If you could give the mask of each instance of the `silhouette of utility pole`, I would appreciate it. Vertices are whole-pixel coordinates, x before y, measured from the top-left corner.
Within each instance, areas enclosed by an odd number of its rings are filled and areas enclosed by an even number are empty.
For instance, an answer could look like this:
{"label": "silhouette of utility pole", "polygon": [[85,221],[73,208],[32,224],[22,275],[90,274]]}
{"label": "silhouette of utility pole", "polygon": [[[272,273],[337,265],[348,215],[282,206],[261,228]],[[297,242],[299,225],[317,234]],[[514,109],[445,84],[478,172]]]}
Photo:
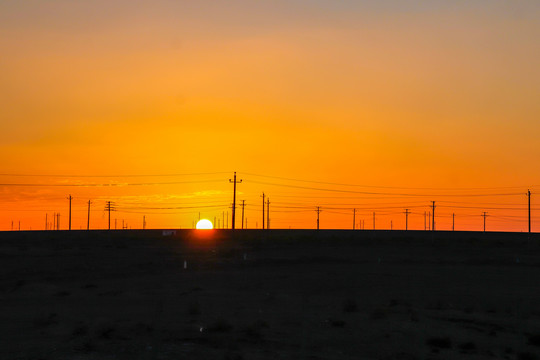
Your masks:
{"label": "silhouette of utility pole", "polygon": [[19,219],[18,224],[18,229],[20,232],[21,228],[21,222]]}
{"label": "silhouette of utility pole", "polygon": [[214,228],[219,228],[215,225],[217,225],[216,220],[216,216],[214,216],[214,220],[213,225]]}
{"label": "silhouette of utility pole", "polygon": [[531,193],[529,189],[528,191],[528,226],[528,232],[531,233]]}
{"label": "silhouette of utility pole", "polygon": [[452,231],[455,231],[455,213],[453,213],[452,216]]}
{"label": "silhouette of utility pole", "polygon": [[435,231],[435,201],[432,201],[432,231]]}
{"label": "silhouette of utility pole", "polygon": [[377,229],[376,228],[375,217],[376,215],[374,211],[373,214],[373,230]]}
{"label": "silhouette of utility pole", "polygon": [[57,218],[56,222],[57,230],[60,230],[60,213],[58,213],[56,214]]}
{"label": "silhouette of utility pole", "polygon": [[146,228],[146,218],[144,214],[143,216],[143,230],[147,229]]}
{"label": "silhouette of utility pole", "polygon": [[408,230],[408,216],[410,212],[410,210],[409,209],[405,209],[406,221],[406,225],[405,230]]}
{"label": "silhouette of utility pole", "polygon": [[228,224],[229,226],[228,220],[229,216],[228,218],[228,210],[226,213],[226,219],[227,219],[226,223],[225,228],[228,229]]}
{"label": "silhouette of utility pole", "polygon": [[221,227],[223,230],[225,227],[225,213],[223,210],[222,214],[222,218]]}
{"label": "silhouette of utility pole", "polygon": [[265,225],[264,227],[265,219],[265,195],[263,191],[262,196],[262,201],[263,199],[262,206],[262,228],[264,231]]}
{"label": "silhouette of utility pole", "polygon": [[355,230],[355,210],[357,209],[353,208],[353,230]]}
{"label": "silhouette of utility pole", "polygon": [[232,219],[232,228],[234,231],[235,227],[235,219],[236,199],[236,184],[238,183],[242,183],[242,180],[237,181],[236,178],[236,172],[234,172],[234,180],[229,179],[230,184],[232,181],[233,185],[233,200]]}
{"label": "silhouette of utility pole", "polygon": [[69,221],[68,230],[71,230],[71,207],[73,196],[72,198],[71,193],[68,198],[69,202]]}
{"label": "silhouette of utility pole", "polygon": [[426,211],[424,211],[424,231],[428,230],[427,229],[426,222]]}
{"label": "silhouette of utility pole", "polygon": [[45,230],[48,230],[48,223],[47,214],[46,212],[45,226]]}
{"label": "silhouette of utility pole", "polygon": [[56,230],[56,213],[53,213],[53,225],[52,230]]}
{"label": "silhouette of utility pole", "polygon": [[[111,228],[110,224],[111,216],[111,211],[115,211],[115,207],[113,202],[109,201],[106,202],[105,211],[109,212],[108,213],[108,230],[112,229]],[[116,218],[115,220],[115,230],[116,228]]]}
{"label": "silhouette of utility pole", "polygon": [[[242,227],[240,228],[244,229],[244,212],[245,204],[245,200],[242,200],[242,225],[241,225]],[[247,228],[247,225],[246,226]]]}
{"label": "silhouette of utility pole", "polygon": [[319,217],[321,210],[320,211],[320,206],[317,206],[317,211],[316,209],[317,215],[317,230],[319,230],[319,226],[320,222],[319,221]]}
{"label": "silhouette of utility pole", "polygon": [[485,233],[486,229],[486,218],[488,215],[486,214],[488,213],[484,211],[482,215],[484,219],[483,220],[483,230]]}
{"label": "silhouette of utility pole", "polygon": [[428,230],[431,230],[431,212],[428,212]]}
{"label": "silhouette of utility pole", "polygon": [[90,212],[91,200],[88,200],[88,209],[87,224],[87,230],[89,230],[90,220]]}
{"label": "silhouette of utility pole", "polygon": [[270,222],[269,211],[270,201],[268,197],[267,200],[267,229],[270,229]]}

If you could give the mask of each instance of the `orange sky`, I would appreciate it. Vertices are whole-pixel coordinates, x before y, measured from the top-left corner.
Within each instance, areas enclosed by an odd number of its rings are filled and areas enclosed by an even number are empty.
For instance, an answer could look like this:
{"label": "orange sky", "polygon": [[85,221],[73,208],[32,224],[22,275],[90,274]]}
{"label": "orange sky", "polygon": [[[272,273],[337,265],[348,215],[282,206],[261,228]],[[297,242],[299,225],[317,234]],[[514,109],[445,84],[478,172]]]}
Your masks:
{"label": "orange sky", "polygon": [[[191,227],[199,212],[211,220],[222,215],[232,200],[232,186],[227,182],[235,170],[243,180],[237,198],[247,200],[248,227],[261,226],[260,195],[264,190],[271,198],[271,227],[314,228],[316,205],[322,206],[321,228],[351,228],[353,208],[363,208],[357,219],[372,229],[372,211],[376,210],[377,228],[404,228],[404,208],[411,208],[410,227],[423,230],[423,214],[432,199],[439,202],[437,228],[451,229],[451,214],[455,211],[457,229],[482,230],[481,212],[488,211],[488,230],[526,231],[526,190],[531,188],[534,209],[539,190],[540,126],[540,42],[540,3],[533,1],[408,2],[385,0],[376,3],[296,0],[269,2],[231,1],[169,2],[92,1],[0,2],[0,161],[3,174],[67,175],[71,177],[1,176],[0,184],[68,184],[153,183],[148,185],[74,187],[1,185],[0,229],[7,230],[20,221],[23,229],[44,229],[46,213],[61,212],[61,227],[67,226],[67,195],[74,195],[73,229],[86,226],[86,201],[93,199],[92,228],[105,228],[104,201],[115,200],[119,210],[113,217],[139,229],[144,214],[149,227]],[[374,186],[381,188],[310,183],[259,177],[251,174],[315,181]],[[117,177],[112,175],[199,174],[220,174],[158,177]],[[456,196],[507,193],[516,195],[492,196]],[[333,191],[294,188],[290,185],[328,189]],[[540,228],[533,211],[533,230]],[[83,175],[103,175],[97,179]]]}

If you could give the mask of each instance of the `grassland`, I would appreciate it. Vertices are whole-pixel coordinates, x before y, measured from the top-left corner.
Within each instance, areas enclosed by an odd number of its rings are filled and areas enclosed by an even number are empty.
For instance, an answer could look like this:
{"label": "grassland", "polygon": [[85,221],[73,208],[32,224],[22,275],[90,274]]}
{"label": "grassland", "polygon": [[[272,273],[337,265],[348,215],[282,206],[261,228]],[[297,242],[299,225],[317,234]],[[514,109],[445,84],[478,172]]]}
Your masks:
{"label": "grassland", "polygon": [[217,231],[207,232],[183,230],[169,237],[156,230],[142,231],[0,232],[0,359],[416,359],[540,359],[540,235],[453,232],[351,231]]}

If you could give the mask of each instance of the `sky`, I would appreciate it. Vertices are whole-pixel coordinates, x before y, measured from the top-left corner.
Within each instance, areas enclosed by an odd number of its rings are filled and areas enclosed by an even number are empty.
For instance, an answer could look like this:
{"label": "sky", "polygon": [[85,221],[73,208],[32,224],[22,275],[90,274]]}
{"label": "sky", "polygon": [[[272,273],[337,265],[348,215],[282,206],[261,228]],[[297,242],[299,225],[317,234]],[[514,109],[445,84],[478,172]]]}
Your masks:
{"label": "sky", "polygon": [[87,228],[87,201],[91,200],[91,228],[106,228],[105,201],[116,202],[113,218],[131,228],[141,228],[144,216],[149,228],[192,227],[199,216],[230,226],[233,171],[239,173],[238,200],[246,200],[245,215],[248,229],[262,226],[262,192],[270,198],[271,228],[313,228],[316,224],[316,206],[321,206],[321,228],[352,228],[355,207],[355,227],[373,228],[373,211],[377,228],[402,229],[405,225],[405,209],[410,209],[409,228],[424,229],[424,214],[436,200],[436,228],[451,229],[453,212],[457,230],[483,230],[483,211],[487,211],[488,230],[527,231],[527,189],[531,189],[533,230],[540,231],[536,197],[540,192],[540,145],[540,44],[539,1],[470,0],[466,1],[330,1],[322,0],[254,1],[0,1],[0,230],[15,228],[44,230],[54,213],[61,213],[61,229],[67,228],[69,194],[73,195],[73,228]]}

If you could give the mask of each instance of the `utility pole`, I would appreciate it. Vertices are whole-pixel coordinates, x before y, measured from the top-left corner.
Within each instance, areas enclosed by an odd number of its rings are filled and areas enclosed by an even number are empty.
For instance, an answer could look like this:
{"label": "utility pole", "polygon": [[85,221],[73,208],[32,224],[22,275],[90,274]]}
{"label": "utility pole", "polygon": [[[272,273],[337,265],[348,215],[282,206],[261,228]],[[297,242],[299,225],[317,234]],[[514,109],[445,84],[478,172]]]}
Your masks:
{"label": "utility pole", "polygon": [[483,230],[485,233],[486,229],[486,218],[488,215],[486,214],[488,213],[484,211],[482,215],[484,219],[483,220]]}
{"label": "utility pole", "polygon": [[57,215],[57,220],[56,222],[57,230],[60,230],[60,213],[55,214]]}
{"label": "utility pole", "polygon": [[373,230],[375,230],[376,229],[375,216],[376,215],[374,211],[373,214]]}
{"label": "utility pole", "polygon": [[269,211],[270,201],[268,197],[267,200],[267,229],[270,229],[270,222]]}
{"label": "utility pole", "polygon": [[53,226],[52,230],[56,230],[56,213],[53,213]]}
{"label": "utility pole", "polygon": [[426,222],[426,211],[424,211],[424,231],[428,230],[427,229]]}
{"label": "utility pole", "polygon": [[[115,211],[114,203],[110,201],[108,201],[106,202],[105,211],[109,212],[108,213],[108,230],[112,229],[111,228],[110,219],[111,221],[111,211]],[[116,228],[116,218],[115,220],[115,230]]]}
{"label": "utility pole", "polygon": [[229,226],[228,219],[229,219],[228,214],[228,210],[226,213],[226,223],[225,228],[228,229],[228,224]]}
{"label": "utility pole", "polygon": [[143,230],[147,229],[146,228],[146,218],[144,214],[143,216]]}
{"label": "utility pole", "polygon": [[408,216],[410,212],[410,210],[409,209],[405,209],[406,221],[405,231],[406,230],[408,230]]}
{"label": "utility pole", "polygon": [[68,198],[69,202],[69,223],[68,230],[71,230],[71,207],[73,196],[72,198],[71,193]]}
{"label": "utility pole", "polygon": [[528,192],[528,232],[531,233],[531,193],[529,189]]}
{"label": "utility pole", "polygon": [[237,181],[236,176],[236,172],[234,172],[234,180],[228,179],[230,180],[228,181],[233,183],[233,200],[232,219],[232,230],[236,229],[235,228],[235,220],[236,200],[236,184],[242,182],[242,180]]}
{"label": "utility pole", "polygon": [[45,226],[45,230],[48,230],[48,223],[47,214],[46,212]]}
{"label": "utility pole", "polygon": [[452,231],[455,231],[455,213],[453,213],[452,216]]}
{"label": "utility pole", "polygon": [[89,230],[90,220],[90,212],[91,200],[88,200],[88,208],[87,223],[87,230]]}
{"label": "utility pole", "polygon": [[435,231],[435,201],[432,201],[432,231]]}
{"label": "utility pole", "polygon": [[353,230],[355,230],[355,210],[357,209],[353,208]]}
{"label": "utility pole", "polygon": [[431,230],[431,212],[428,212],[428,230]]}
{"label": "utility pole", "polygon": [[262,206],[262,229],[264,230],[265,226],[264,228],[265,218],[265,195],[263,191],[262,196],[262,201],[263,199]]}
{"label": "utility pole", "polygon": [[223,230],[225,227],[225,213],[223,210],[222,214],[222,218],[221,227]]}
{"label": "utility pole", "polygon": [[320,208],[320,206],[317,206],[317,211],[316,209],[317,215],[317,230],[319,230],[319,226],[320,222],[319,219],[319,215],[321,211]]}
{"label": "utility pole", "polygon": [[[242,227],[240,228],[244,229],[244,212],[245,204],[245,200],[242,200],[242,225],[241,225]],[[247,228],[247,223],[246,226]]]}

